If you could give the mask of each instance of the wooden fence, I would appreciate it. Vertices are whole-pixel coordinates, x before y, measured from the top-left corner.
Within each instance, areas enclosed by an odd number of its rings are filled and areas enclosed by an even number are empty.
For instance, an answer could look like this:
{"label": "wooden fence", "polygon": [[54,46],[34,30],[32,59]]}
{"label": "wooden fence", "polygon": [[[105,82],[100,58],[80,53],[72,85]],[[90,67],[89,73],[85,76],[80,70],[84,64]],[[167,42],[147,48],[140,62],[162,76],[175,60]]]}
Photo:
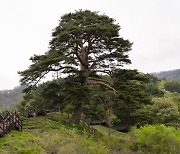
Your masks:
{"label": "wooden fence", "polygon": [[4,114],[0,114],[0,136],[2,137],[6,134],[12,130],[17,130],[22,131],[22,122],[17,113],[15,112],[6,112],[4,116],[2,115]]}
{"label": "wooden fence", "polygon": [[88,132],[89,133],[90,133],[94,136],[98,135],[97,134],[97,130],[92,127],[87,123],[81,120],[80,122],[83,126]]}

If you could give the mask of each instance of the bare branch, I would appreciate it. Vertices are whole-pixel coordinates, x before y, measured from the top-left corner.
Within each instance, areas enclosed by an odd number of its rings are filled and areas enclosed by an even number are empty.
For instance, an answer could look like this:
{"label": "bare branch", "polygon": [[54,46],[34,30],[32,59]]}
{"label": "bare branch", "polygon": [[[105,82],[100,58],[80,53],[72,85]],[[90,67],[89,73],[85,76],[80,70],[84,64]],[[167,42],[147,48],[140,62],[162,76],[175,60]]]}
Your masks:
{"label": "bare branch", "polygon": [[71,52],[70,52],[64,55],[67,57],[76,53],[73,52],[75,51]]}
{"label": "bare branch", "polygon": [[75,71],[79,70],[74,67],[70,66],[63,66],[65,67],[61,67],[56,69],[51,67],[52,68],[48,68],[49,71],[59,71],[63,69],[68,69],[77,70]]}
{"label": "bare branch", "polygon": [[91,70],[92,68],[93,70],[94,66],[98,63],[96,62],[103,61],[106,55],[102,55],[98,57],[97,58],[96,60],[92,60],[88,62],[91,63],[92,63],[90,67]]}
{"label": "bare branch", "polygon": [[32,85],[32,89],[36,87],[36,86],[39,82],[45,75],[49,73],[49,71],[47,71],[43,73],[36,82]]}

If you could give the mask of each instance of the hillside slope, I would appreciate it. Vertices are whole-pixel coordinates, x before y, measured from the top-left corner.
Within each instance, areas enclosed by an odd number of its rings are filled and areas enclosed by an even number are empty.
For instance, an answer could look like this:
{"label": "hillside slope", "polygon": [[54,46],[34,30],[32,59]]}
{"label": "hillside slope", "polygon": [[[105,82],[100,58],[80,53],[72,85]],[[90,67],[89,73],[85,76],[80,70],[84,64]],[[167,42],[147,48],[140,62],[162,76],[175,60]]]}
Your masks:
{"label": "hillside slope", "polygon": [[[54,121],[49,119],[60,119],[53,114],[53,116],[41,117],[36,118],[24,119],[23,124],[23,132],[13,131],[6,135],[2,138],[0,138],[0,153],[7,154],[11,153],[16,154],[21,154],[19,153],[28,154],[85,154],[134,154],[137,153],[130,150],[126,151],[119,147],[119,143],[114,145],[114,142],[108,138],[105,139],[99,136],[98,138],[91,136],[89,136],[82,126],[70,123],[66,120]],[[61,114],[56,114],[59,115]]]}
{"label": "hillside slope", "polygon": [[16,107],[16,106],[18,103],[22,95],[22,91],[24,88],[24,86],[18,86],[11,90],[4,90],[0,91],[0,110],[8,110],[13,108]]}
{"label": "hillside slope", "polygon": [[180,69],[175,69],[177,70],[164,71],[160,72],[152,73],[151,74],[158,78],[172,79],[176,79],[180,78]]}

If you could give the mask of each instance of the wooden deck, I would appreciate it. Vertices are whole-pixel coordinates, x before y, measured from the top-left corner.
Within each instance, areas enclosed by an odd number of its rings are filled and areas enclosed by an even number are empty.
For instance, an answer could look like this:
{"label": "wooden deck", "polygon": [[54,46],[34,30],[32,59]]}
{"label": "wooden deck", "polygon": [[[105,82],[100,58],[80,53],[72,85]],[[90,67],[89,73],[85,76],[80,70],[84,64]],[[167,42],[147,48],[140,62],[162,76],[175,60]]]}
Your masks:
{"label": "wooden deck", "polygon": [[0,137],[2,137],[6,134],[12,130],[17,130],[22,131],[22,122],[17,113],[15,112],[5,112],[7,113],[3,116],[4,115],[0,114]]}

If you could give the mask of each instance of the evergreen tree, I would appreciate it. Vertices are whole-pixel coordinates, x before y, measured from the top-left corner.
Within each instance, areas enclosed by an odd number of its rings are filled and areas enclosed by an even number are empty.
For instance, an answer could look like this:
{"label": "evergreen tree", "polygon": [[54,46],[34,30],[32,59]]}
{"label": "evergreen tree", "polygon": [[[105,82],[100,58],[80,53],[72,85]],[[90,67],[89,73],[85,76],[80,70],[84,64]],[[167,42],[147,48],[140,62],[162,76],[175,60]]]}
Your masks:
{"label": "evergreen tree", "polygon": [[145,88],[145,83],[147,83],[149,81],[147,77],[143,74],[135,70],[118,70],[114,75],[114,86],[117,90],[118,92],[114,100],[113,107],[113,111],[115,115],[116,115],[119,122],[118,123],[119,126],[121,126],[121,129],[126,131],[129,130],[130,126],[137,124],[138,120],[137,116],[136,111],[142,108],[144,104],[148,104],[151,103],[150,98],[149,98]]}
{"label": "evergreen tree", "polygon": [[[114,91],[116,91],[111,85],[108,81],[99,78],[93,77],[93,74],[101,72],[106,74],[111,75],[113,70],[119,68],[125,64],[131,63],[128,56],[128,51],[130,51],[132,43],[126,40],[119,36],[119,32],[120,28],[119,24],[115,23],[115,20],[105,15],[101,15],[96,12],[92,12],[88,10],[81,10],[74,13],[70,13],[66,14],[61,17],[59,25],[55,28],[52,34],[52,39],[50,42],[50,50],[43,55],[35,55],[29,59],[34,63],[26,70],[18,73],[22,76],[21,82],[29,85],[29,87],[33,87],[35,85],[48,73],[53,71],[57,71],[63,74],[74,75],[80,79],[80,85],[83,86],[90,84],[102,85]],[[79,122],[83,104],[84,103],[80,99],[75,108],[72,120],[72,122],[77,123]]]}

